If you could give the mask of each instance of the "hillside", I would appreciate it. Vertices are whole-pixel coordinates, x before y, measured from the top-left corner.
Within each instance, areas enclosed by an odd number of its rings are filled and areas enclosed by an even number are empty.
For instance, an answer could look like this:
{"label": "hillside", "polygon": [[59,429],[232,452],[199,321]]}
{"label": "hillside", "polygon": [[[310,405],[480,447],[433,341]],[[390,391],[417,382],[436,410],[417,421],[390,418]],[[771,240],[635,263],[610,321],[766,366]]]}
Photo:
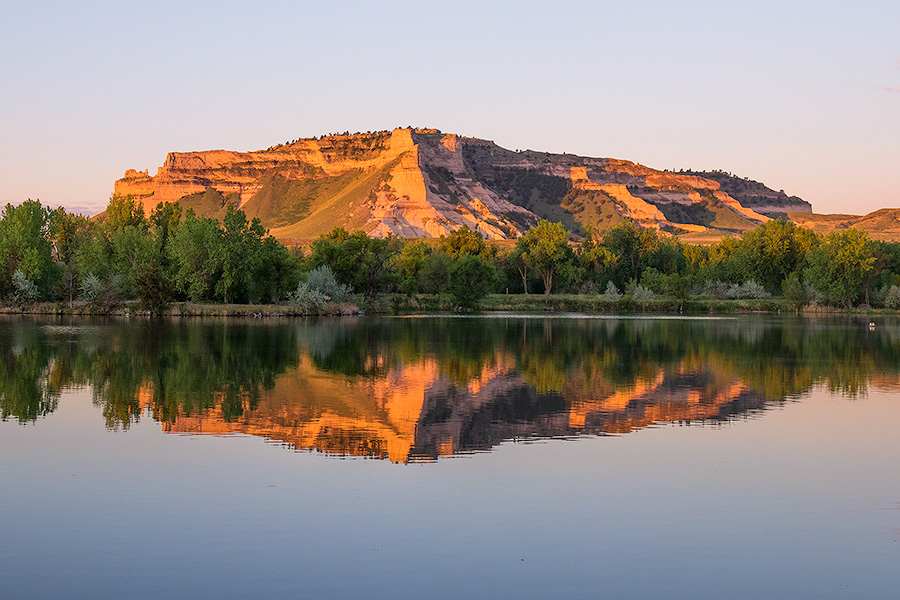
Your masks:
{"label": "hillside", "polygon": [[432,129],[398,129],[388,132],[337,135],[295,141],[254,152],[215,151],[170,153],[155,176],[131,169],[115,185],[115,195],[131,195],[143,201],[147,212],[161,202],[175,202],[202,215],[221,217],[229,203],[260,219],[278,239],[310,239],[337,226],[363,230],[373,236],[436,237],[465,225],[491,239],[514,239],[542,218],[562,222],[577,235],[591,228],[602,231],[625,218],[678,235],[712,239],[752,229],[772,216],[810,213],[811,205],[797,198],[719,171],[679,173],[660,171],[625,160],[506,150],[487,140],[442,133]]}
{"label": "hillside", "polygon": [[803,227],[825,234],[832,232],[852,228],[869,233],[873,239],[892,241],[900,240],[900,209],[890,208],[884,208],[862,216],[843,214],[815,214],[788,212],[786,215],[788,219]]}

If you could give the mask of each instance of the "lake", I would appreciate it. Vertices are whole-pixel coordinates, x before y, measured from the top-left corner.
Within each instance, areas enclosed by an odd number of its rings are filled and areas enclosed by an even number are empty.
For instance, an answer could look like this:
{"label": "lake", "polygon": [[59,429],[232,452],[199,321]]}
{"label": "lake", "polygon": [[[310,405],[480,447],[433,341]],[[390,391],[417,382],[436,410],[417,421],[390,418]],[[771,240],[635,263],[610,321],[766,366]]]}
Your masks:
{"label": "lake", "polygon": [[0,582],[3,598],[503,598],[898,598],[900,581],[900,321],[879,317],[873,330],[864,317],[625,317],[488,315],[472,316],[212,320],[32,318],[0,318]]}

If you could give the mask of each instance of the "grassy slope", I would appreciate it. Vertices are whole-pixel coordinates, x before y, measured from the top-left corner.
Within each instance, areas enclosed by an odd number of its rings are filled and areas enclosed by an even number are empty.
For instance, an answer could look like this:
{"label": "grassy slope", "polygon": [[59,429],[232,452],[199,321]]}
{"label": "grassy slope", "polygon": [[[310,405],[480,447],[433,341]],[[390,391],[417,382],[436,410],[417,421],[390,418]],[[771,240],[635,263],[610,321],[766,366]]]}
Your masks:
{"label": "grassy slope", "polygon": [[888,208],[878,210],[863,216],[843,214],[823,214],[797,213],[791,212],[786,214],[787,218],[801,226],[805,227],[822,234],[854,228],[868,233],[875,239],[890,241],[900,240],[900,209],[893,209]]}
{"label": "grassy slope", "polygon": [[231,194],[227,197],[223,196],[219,191],[209,187],[206,191],[199,193],[183,197],[178,201],[185,213],[189,210],[193,210],[198,216],[211,217],[221,220],[224,216],[229,205],[237,207],[238,199],[235,194]]}
{"label": "grassy slope", "polygon": [[[331,230],[336,227],[343,227],[348,230],[361,229],[367,220],[370,212],[366,204],[369,194],[380,185],[394,165],[392,163],[371,172],[352,171],[340,176],[319,181],[315,184],[322,193],[314,199],[314,205],[311,201],[306,215],[303,219],[288,225],[273,227],[271,232],[277,239],[292,240],[314,238]],[[253,200],[247,203],[248,207]]]}
{"label": "grassy slope", "polygon": [[668,221],[675,223],[697,224],[721,230],[725,233],[738,233],[754,229],[758,224],[737,213],[710,194],[706,194],[700,202],[689,205],[685,205],[674,203],[657,205]]}

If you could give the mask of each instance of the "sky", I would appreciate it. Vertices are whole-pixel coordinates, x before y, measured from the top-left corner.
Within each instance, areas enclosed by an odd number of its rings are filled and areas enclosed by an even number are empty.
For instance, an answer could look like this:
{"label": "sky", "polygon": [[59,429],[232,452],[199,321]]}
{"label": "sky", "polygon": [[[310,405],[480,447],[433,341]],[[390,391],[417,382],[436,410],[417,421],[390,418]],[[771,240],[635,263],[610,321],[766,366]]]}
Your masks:
{"label": "sky", "polygon": [[0,204],[39,198],[44,204],[92,214],[101,211],[126,168],[155,172],[170,151],[257,150],[293,139],[335,132],[381,130],[411,125],[493,140],[502,147],[626,159],[660,169],[720,169],[762,182],[812,203],[815,212],[860,214],[900,204],[900,3],[895,0],[844,2],[759,1],[503,2],[487,0],[446,2],[364,1],[143,2],[4,0],[0,9]]}

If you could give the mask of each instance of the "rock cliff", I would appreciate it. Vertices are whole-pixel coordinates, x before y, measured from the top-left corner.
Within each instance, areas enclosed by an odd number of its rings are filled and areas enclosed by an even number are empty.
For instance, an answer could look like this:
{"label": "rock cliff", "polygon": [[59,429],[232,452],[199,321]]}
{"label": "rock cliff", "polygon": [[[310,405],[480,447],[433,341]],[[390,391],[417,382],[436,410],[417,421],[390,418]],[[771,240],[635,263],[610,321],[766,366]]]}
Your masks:
{"label": "rock cliff", "polygon": [[207,216],[219,216],[230,204],[257,218],[279,239],[309,239],[338,226],[363,230],[373,236],[436,237],[465,225],[491,239],[515,239],[542,218],[562,222],[577,235],[589,229],[604,230],[625,218],[675,234],[735,234],[755,227],[772,216],[790,212],[810,212],[810,204],[759,184],[722,173],[676,173],[660,171],[624,160],[506,150],[489,141],[443,133],[433,129],[398,129],[388,132],[337,135],[297,140],[256,152],[208,151],[169,154],[155,176],[131,169],[115,185],[115,194],[139,198],[148,212],[160,202],[176,202]]}

